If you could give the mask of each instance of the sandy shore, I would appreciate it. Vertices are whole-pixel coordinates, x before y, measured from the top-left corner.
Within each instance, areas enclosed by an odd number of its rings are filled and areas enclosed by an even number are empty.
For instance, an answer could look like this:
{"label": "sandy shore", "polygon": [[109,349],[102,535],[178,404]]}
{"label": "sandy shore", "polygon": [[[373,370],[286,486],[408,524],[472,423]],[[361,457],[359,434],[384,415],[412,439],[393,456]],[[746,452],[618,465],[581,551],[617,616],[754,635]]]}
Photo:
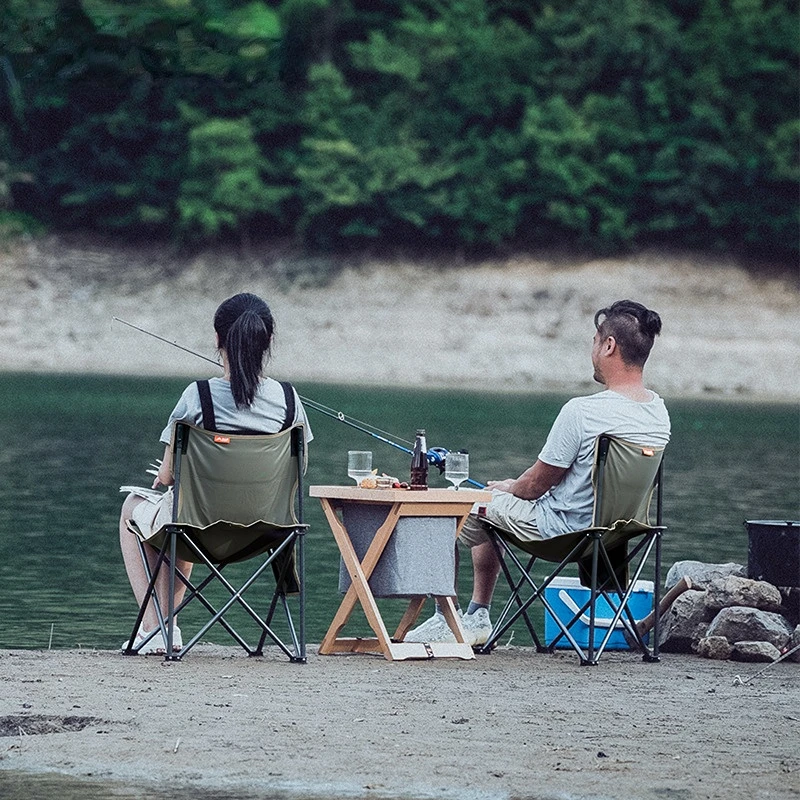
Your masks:
{"label": "sandy shore", "polygon": [[152,790],[159,784],[184,798],[203,788],[226,798],[414,798],[566,800],[572,798],[789,799],[800,793],[800,670],[796,664],[777,663],[741,686],[734,677],[754,677],[765,665],[709,661],[690,656],[665,655],[660,664],[646,664],[633,654],[608,653],[597,668],[580,667],[576,658],[564,652],[550,656],[511,647],[471,661],[390,662],[368,655],[321,657],[312,650],[307,665],[291,664],[275,655],[249,660],[238,650],[209,645],[200,647],[183,662],[166,666],[159,657],[129,657],[98,651],[1,651],[0,796],[18,773],[60,773],[97,782],[109,789]]}
{"label": "sandy shore", "polygon": [[278,251],[245,257],[225,250],[182,259],[157,246],[129,248],[51,238],[9,246],[0,253],[0,289],[6,299],[0,311],[4,347],[0,351],[0,370],[19,370],[196,376],[208,369],[197,359],[112,321],[118,316],[204,354],[213,355],[212,315],[219,301],[237,291],[251,290],[268,298],[279,323],[273,374],[300,382],[320,381],[359,384],[476,388],[506,391],[593,391],[587,359],[595,309],[628,296],[660,311],[665,325],[646,372],[651,386],[666,396],[796,401],[800,399],[800,327],[797,310],[800,293],[795,276],[758,277],[733,260],[649,253],[617,259],[516,258],[467,264],[306,260],[313,278],[290,282],[298,261]]}

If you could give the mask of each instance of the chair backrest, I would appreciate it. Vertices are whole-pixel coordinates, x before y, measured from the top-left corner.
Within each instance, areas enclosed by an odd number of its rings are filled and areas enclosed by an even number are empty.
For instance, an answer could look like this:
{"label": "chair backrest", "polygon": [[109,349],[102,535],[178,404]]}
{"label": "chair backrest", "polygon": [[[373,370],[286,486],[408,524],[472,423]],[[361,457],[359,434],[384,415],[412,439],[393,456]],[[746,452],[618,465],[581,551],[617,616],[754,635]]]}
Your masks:
{"label": "chair backrest", "polygon": [[606,435],[602,435],[596,440],[595,461],[592,477],[595,493],[593,513],[593,526],[609,528],[619,521],[635,521],[643,525],[650,525],[649,513],[653,491],[660,488],[660,471],[665,447],[652,447],[640,445]]}
{"label": "chair backrest", "polygon": [[300,522],[294,508],[305,466],[303,425],[296,425],[277,434],[242,435],[209,431],[180,421],[173,430],[173,447],[176,485],[174,521],[200,530],[220,521],[245,526],[262,521],[280,527],[289,527]]}

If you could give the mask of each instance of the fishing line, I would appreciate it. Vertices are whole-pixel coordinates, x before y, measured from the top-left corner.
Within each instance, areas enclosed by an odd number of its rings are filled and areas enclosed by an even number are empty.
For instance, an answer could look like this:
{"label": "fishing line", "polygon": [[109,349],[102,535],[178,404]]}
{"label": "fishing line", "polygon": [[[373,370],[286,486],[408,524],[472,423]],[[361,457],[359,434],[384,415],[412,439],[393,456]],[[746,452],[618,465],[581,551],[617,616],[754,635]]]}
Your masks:
{"label": "fishing line", "polygon": [[[302,395],[297,394],[305,406],[349,426],[409,455],[413,454],[413,449],[398,442],[403,442],[408,445],[414,444],[408,440],[405,440],[368,423],[349,416],[343,412],[332,408]],[[221,369],[223,365],[218,361],[210,358],[179,344],[175,341],[168,339],[118,317],[114,316],[112,319],[149,336],[179,349],[215,365]],[[447,450],[443,448],[430,448],[428,452],[428,461],[443,472]],[[484,485],[468,477],[466,482],[483,489]]]}

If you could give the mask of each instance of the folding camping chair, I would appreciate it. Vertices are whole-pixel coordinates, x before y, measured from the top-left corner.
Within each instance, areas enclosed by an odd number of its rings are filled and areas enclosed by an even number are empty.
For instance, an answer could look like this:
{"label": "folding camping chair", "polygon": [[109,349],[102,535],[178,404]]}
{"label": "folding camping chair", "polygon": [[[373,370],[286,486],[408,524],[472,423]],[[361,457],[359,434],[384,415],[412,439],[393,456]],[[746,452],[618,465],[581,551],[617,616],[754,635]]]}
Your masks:
{"label": "folding camping chair", "polygon": [[[304,536],[308,526],[303,523],[304,426],[297,424],[277,434],[248,435],[213,432],[180,421],[174,425],[172,440],[174,491],[172,520],[147,539],[139,538],[140,551],[150,583],[133,629],[132,644],[148,602],[153,597],[166,647],[166,660],[178,660],[187,654],[214,624],[218,623],[251,655],[261,655],[267,637],[294,662],[306,662],[305,637]],[[191,601],[199,601],[211,617],[178,652],[173,648],[174,619]],[[270,566],[276,582],[266,614],[262,618],[243,596]],[[254,648],[238,633],[224,615],[235,606],[243,609],[261,631],[258,643]],[[236,588],[222,572],[230,564],[259,557],[259,564]],[[207,574],[196,584],[175,568],[176,557],[207,567]],[[168,615],[163,616],[155,587],[160,569],[169,569]],[[291,645],[284,642],[271,626],[279,602],[285,614]],[[224,585],[226,601],[217,609],[203,592],[211,585]],[[287,598],[289,594],[298,594],[298,624],[296,629]],[[174,606],[175,579],[186,585],[186,594],[178,607]],[[158,556],[151,574],[144,548],[148,545],[157,548]],[[125,654],[135,654],[137,649],[129,647]],[[151,636],[137,643],[140,648]]]}
{"label": "folding camping chair", "polygon": [[[511,590],[510,596],[481,652],[490,652],[500,637],[523,617],[538,651],[551,653],[564,638],[575,651],[584,665],[596,665],[615,630],[621,629],[629,645],[640,650],[647,661],[659,661],[659,622],[657,613],[651,648],[638,630],[630,605],[631,597],[651,552],[655,550],[654,610],[658,608],[661,563],[662,493],[663,448],[644,447],[606,435],[597,438],[592,479],[594,494],[593,520],[590,528],[539,541],[522,541],[505,531],[493,527],[492,540],[500,557],[502,569]],[[547,597],[547,589],[573,563],[577,565],[581,585],[589,588],[588,599],[576,610],[573,603],[572,618],[562,619]],[[527,611],[535,600],[541,600],[545,610],[557,625],[558,634],[546,647],[542,645]],[[607,630],[598,645],[597,602],[602,597],[612,613]],[[533,565],[540,560],[558,564],[538,585],[533,576]],[[585,621],[588,610],[588,642],[585,646],[576,640],[577,623]],[[656,496],[656,525],[650,525],[649,512],[654,492]],[[531,556],[525,564],[517,554],[519,549]],[[519,577],[515,578],[508,562],[515,568]]]}

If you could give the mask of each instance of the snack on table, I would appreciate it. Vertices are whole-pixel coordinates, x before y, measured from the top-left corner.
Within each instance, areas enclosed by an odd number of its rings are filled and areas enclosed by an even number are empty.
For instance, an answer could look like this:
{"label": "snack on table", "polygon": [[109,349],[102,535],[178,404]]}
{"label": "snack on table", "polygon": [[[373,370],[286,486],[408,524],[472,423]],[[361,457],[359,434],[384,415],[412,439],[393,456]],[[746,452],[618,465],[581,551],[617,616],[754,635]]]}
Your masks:
{"label": "snack on table", "polygon": [[362,479],[361,483],[359,484],[360,488],[371,489],[381,488],[382,489],[386,489],[395,487],[399,485],[396,477],[390,476],[384,473],[380,476],[376,476],[377,470],[373,470],[373,475]]}

